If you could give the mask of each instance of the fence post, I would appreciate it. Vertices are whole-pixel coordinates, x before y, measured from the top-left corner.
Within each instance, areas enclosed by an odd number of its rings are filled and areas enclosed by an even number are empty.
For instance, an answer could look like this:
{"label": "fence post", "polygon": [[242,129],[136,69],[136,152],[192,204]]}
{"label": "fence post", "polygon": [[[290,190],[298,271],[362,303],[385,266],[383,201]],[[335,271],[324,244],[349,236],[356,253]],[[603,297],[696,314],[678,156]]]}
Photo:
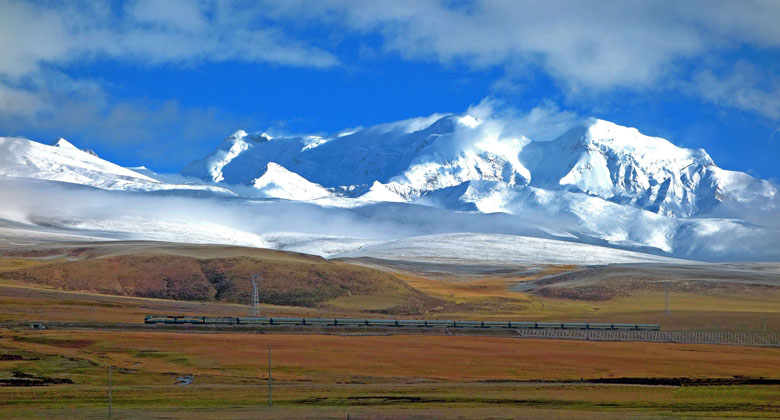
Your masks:
{"label": "fence post", "polygon": [[272,408],[272,388],[271,367],[271,346],[269,343],[268,350],[268,406]]}

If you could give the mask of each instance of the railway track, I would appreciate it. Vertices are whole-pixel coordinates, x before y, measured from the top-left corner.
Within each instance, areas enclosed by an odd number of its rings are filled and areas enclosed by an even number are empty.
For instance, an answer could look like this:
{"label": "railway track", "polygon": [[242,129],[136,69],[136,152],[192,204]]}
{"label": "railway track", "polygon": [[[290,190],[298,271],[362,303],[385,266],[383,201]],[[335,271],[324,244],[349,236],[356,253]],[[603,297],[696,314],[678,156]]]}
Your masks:
{"label": "railway track", "polygon": [[391,328],[360,325],[346,326],[283,325],[235,324],[157,324],[42,322],[0,322],[0,336],[3,329],[16,329],[71,330],[120,332],[147,331],[207,334],[235,333],[258,334],[327,334],[356,336],[389,335],[432,335],[477,336],[540,339],[674,343],[732,345],[741,346],[780,347],[780,332],[694,331],[638,330],[556,329],[458,327],[428,328],[402,326]]}

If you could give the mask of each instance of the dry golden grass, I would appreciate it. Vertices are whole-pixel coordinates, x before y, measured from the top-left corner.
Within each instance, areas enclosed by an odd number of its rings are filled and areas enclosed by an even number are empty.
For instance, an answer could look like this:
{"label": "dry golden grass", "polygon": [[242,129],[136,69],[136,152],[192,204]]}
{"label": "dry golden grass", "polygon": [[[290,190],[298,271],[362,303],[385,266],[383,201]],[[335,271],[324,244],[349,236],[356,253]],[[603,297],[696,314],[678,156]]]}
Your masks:
{"label": "dry golden grass", "polygon": [[[228,303],[176,301],[163,299],[127,297],[101,294],[50,289],[7,280],[0,280],[0,322],[13,321],[87,322],[142,323],[144,315],[155,314],[201,315],[230,316],[244,316],[250,313],[250,306]],[[295,316],[316,317],[358,316],[360,311],[335,311],[324,308],[315,308],[261,304],[260,308],[263,315],[285,317]]]}
{"label": "dry golden grass", "polygon": [[434,296],[448,299],[457,303],[462,303],[476,298],[495,297],[523,300],[531,299],[525,294],[509,291],[510,286],[526,281],[534,280],[547,276],[577,270],[576,266],[570,265],[550,265],[541,270],[537,274],[521,277],[488,276],[469,278],[431,278],[411,273],[398,273],[397,276],[416,289]]}
{"label": "dry golden grass", "polygon": [[[471,285],[467,282],[452,283],[427,279],[429,283],[443,289],[453,285],[451,297],[440,299],[438,306],[430,305],[426,312],[400,312],[385,314],[376,312],[391,307],[402,307],[405,299],[396,293],[377,293],[373,295],[358,295],[332,300],[317,308],[293,306],[262,305],[261,312],[273,316],[332,317],[418,317],[445,319],[457,319],[618,322],[660,323],[664,329],[760,331],[764,325],[771,331],[780,330],[780,297],[770,293],[762,295],[746,294],[728,297],[672,293],[672,316],[664,315],[664,293],[647,291],[604,301],[593,302],[541,297],[508,291],[495,283],[502,280],[487,279]],[[248,314],[249,306],[223,303],[175,301],[159,299],[124,297],[81,292],[61,291],[17,281],[0,280],[0,321],[36,320],[41,321],[106,322],[139,323],[146,314],[230,315],[234,316]],[[480,289],[485,283],[491,286]]]}
{"label": "dry golden grass", "polygon": [[[355,418],[516,418],[654,418],[666,416],[774,418],[780,411],[780,385],[682,387],[519,382],[620,377],[658,377],[728,378],[738,376],[779,378],[780,350],[729,346],[633,343],[609,343],[481,337],[436,336],[377,336],[206,334],[151,332],[5,331],[0,336],[0,353],[24,357],[0,359],[0,378],[14,371],[33,376],[72,379],[74,384],[30,388],[0,387],[0,418],[77,418],[98,417],[106,415],[106,366],[113,365],[114,414],[120,418],[185,418],[189,420],[212,418],[344,418],[348,412]],[[270,344],[272,351],[275,409],[263,409],[266,399],[267,349]],[[194,375],[193,385],[182,387],[173,385],[179,375]]]}
{"label": "dry golden grass", "polygon": [[197,375],[199,383],[244,383],[265,375],[268,345],[272,346],[276,378],[289,381],[328,382],[363,380],[370,382],[422,380],[457,381],[512,380],[516,381],[561,380],[625,377],[670,377],[727,378],[736,376],[780,378],[780,349],[730,346],[659,343],[618,343],[488,337],[395,335],[391,336],[363,336],[264,334],[204,334],[153,332],[20,331],[4,333],[0,341],[0,347],[34,353],[53,354],[69,358],[86,359],[100,365],[111,365],[140,372],[138,378],[169,373]]}
{"label": "dry golden grass", "polygon": [[[739,386],[659,387],[521,382],[627,377],[646,378],[682,377],[705,378],[761,377],[780,378],[780,349],[658,343],[616,343],[488,337],[410,335],[357,336],[276,334],[203,334],[160,332],[39,331],[3,329],[0,333],[0,355],[11,355],[0,361],[0,380],[20,374],[73,380],[74,384],[32,388],[0,387],[0,418],[83,418],[104,416],[106,366],[114,365],[115,411],[122,418],[344,418],[347,413],[359,418],[590,418],[725,417],[776,418],[780,412],[780,386]],[[551,298],[510,291],[511,285],[577,267],[552,266],[537,275],[519,278],[486,277],[431,278],[411,273],[388,273],[353,265],[300,254],[242,248],[130,242],[64,250],[41,250],[36,256],[127,262],[127,256],[163,262],[180,261],[177,270],[198,259],[223,258],[244,275],[254,270],[253,258],[280,269],[268,275],[285,281],[285,270],[299,271],[300,267],[325,267],[332,272],[395,278],[397,282],[322,301],[316,307],[261,305],[263,315],[305,317],[423,317],[427,318],[661,323],[663,329],[759,330],[766,319],[769,330],[780,330],[780,292],[766,287],[760,294],[749,288],[729,295],[686,292],[672,293],[672,316],[664,315],[664,292],[643,289],[600,301]],[[39,284],[0,278],[0,321],[21,320],[139,323],[145,314],[246,315],[249,306],[222,302],[177,301],[54,289],[59,283]],[[0,271],[60,267],[63,261],[15,258],[1,258]],[[268,345],[272,346],[277,409],[263,409]],[[176,376],[193,374],[196,382],[186,387],[175,387]],[[417,296],[416,305],[409,305],[409,296]]]}
{"label": "dry golden grass", "polygon": [[[708,387],[684,388],[662,387],[525,384],[450,383],[380,384],[331,384],[327,386],[278,382],[274,389],[274,408],[265,407],[267,395],[262,385],[226,386],[195,385],[184,387],[167,386],[141,387],[118,386],[114,388],[114,416],[118,418],[167,419],[302,419],[371,419],[460,419],[469,418],[511,419],[522,418],[547,419],[649,419],[691,417],[696,418],[776,418],[780,405],[775,397],[780,387]],[[104,418],[107,412],[106,387],[59,386],[8,392],[0,388],[0,415],[6,418]]]}
{"label": "dry golden grass", "polygon": [[49,263],[49,261],[42,260],[38,260],[23,258],[14,258],[0,257],[0,272],[5,271],[33,267],[44,264]]}
{"label": "dry golden grass", "polygon": [[[208,303],[208,299],[217,299],[221,302],[249,302],[249,274],[259,270],[265,274],[260,297],[283,305],[263,305],[262,313],[278,316],[406,317],[440,319],[457,319],[658,323],[665,329],[757,331],[766,326],[769,331],[780,331],[780,288],[735,286],[727,293],[713,292],[704,286],[672,292],[672,316],[664,315],[664,291],[646,287],[622,287],[621,293],[602,300],[569,299],[511,291],[513,285],[555,274],[579,270],[576,266],[554,265],[527,277],[475,276],[427,277],[423,274],[389,269],[385,271],[340,261],[328,261],[316,256],[271,250],[223,246],[169,244],[149,242],[121,242],[55,247],[17,252],[13,257],[0,258],[6,269],[0,273],[0,283],[29,287],[26,292],[0,296],[0,320],[36,320],[137,322],[147,313],[210,314],[240,315],[247,312],[246,306]],[[34,288],[54,288],[153,297],[175,297],[183,300],[177,303],[166,300],[112,300],[104,295],[97,305],[90,293],[50,296],[37,295]],[[9,280],[7,272],[18,272],[41,274],[31,281]],[[215,271],[233,276],[228,282],[206,280]],[[58,260],[25,259],[24,256],[54,258]],[[647,284],[637,277],[631,285]],[[613,279],[605,287],[623,284]],[[79,261],[62,264],[65,257]],[[74,270],[68,276],[64,267]]]}
{"label": "dry golden grass", "polygon": [[[251,248],[130,242],[126,243],[107,243],[35,250],[19,250],[14,257],[0,258],[3,278],[59,289],[119,295],[198,301],[219,301],[235,303],[249,303],[251,289],[250,276],[255,273],[262,275],[262,281],[258,283],[261,302],[312,307],[332,299],[353,296],[393,296],[407,307],[423,308],[430,299],[389,273],[372,268],[331,261],[315,256],[271,250],[260,250]],[[40,260],[41,255],[58,260]],[[397,304],[391,301],[385,308]]]}

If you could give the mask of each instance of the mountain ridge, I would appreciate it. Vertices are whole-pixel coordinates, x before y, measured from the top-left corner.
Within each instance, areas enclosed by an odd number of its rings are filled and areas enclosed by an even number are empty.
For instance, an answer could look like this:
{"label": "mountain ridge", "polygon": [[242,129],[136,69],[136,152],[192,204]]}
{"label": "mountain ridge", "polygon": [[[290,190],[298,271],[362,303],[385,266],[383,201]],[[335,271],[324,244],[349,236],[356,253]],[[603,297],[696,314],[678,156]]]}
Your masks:
{"label": "mountain ridge", "polygon": [[250,185],[257,176],[257,169],[273,162],[313,183],[330,189],[337,193],[365,189],[377,182],[389,186],[408,202],[438,189],[453,187],[468,181],[497,181],[512,185],[528,185],[545,189],[577,192],[656,213],[676,217],[696,216],[713,210],[721,202],[731,200],[747,202],[759,197],[772,198],[778,190],[770,183],[744,173],[718,168],[704,149],[681,148],[662,138],[646,136],[636,129],[597,119],[589,119],[551,141],[533,141],[521,135],[504,135],[494,120],[451,114],[419,124],[410,129],[393,130],[392,123],[356,130],[348,134],[328,137],[297,136],[272,138],[264,133],[257,135],[262,141],[245,142],[249,134],[232,135],[225,139],[214,153],[187,166],[181,173],[216,183]]}
{"label": "mountain ridge", "polygon": [[[144,167],[123,168],[78,148],[63,139],[55,147],[20,138],[0,138],[0,181],[16,198],[0,206],[0,218],[91,236],[224,243],[309,251],[322,255],[342,255],[372,244],[419,236],[468,232],[472,234],[505,234],[603,246],[677,258],[711,260],[732,259],[743,260],[780,259],[780,227],[773,216],[778,210],[777,188],[768,181],[717,167],[704,149],[683,149],[661,138],[645,136],[637,130],[594,118],[577,125],[550,141],[533,141],[497,118],[464,114],[436,114],[426,117],[347,130],[328,136],[275,136],[238,130],[222,141],[215,152],[186,166],[181,175],[157,174]],[[113,192],[108,195],[40,183],[8,182],[13,179],[71,183]],[[65,209],[49,206],[55,197],[68,203]],[[128,207],[123,200],[139,203]]]}

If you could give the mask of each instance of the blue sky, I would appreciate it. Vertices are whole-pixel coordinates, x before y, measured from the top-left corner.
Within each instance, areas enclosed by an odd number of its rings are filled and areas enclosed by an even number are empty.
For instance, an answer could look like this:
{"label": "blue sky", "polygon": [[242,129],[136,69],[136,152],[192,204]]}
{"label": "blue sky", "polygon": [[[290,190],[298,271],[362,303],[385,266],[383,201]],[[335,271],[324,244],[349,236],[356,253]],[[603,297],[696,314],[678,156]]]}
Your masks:
{"label": "blue sky", "polygon": [[657,1],[653,2],[481,1],[361,1],[339,0],[264,2],[159,1],[59,3],[0,0],[0,135],[22,136],[47,143],[61,136],[112,161],[129,166],[145,164],[158,171],[173,172],[214,149],[221,139],[238,129],[279,133],[324,133],[440,112],[461,112],[487,98],[520,116],[535,109],[551,120],[573,116],[602,118],[668,139],[681,146],[705,148],[720,167],[746,171],[764,178],[780,178],[780,11],[780,1]]}

